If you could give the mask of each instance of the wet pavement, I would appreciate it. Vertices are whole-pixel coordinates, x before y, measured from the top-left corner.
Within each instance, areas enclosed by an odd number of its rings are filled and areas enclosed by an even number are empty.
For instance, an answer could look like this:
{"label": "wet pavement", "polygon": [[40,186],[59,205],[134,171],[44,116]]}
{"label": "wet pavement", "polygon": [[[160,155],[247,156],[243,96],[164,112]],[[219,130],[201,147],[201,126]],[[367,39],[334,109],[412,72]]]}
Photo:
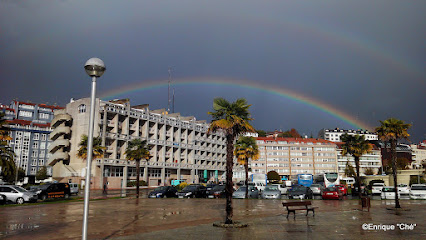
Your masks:
{"label": "wet pavement", "polygon": [[[287,200],[263,200],[257,199],[243,200],[234,200],[234,220],[241,221],[249,224],[248,228],[236,229],[224,229],[211,226],[213,222],[222,221],[225,215],[224,207],[225,201],[221,199],[146,199],[125,198],[90,201],[88,239],[248,239],[426,239],[426,201],[401,200],[402,210],[393,210],[394,201],[372,200],[370,212],[361,211],[357,200],[312,200],[313,206],[318,207],[314,218],[311,213],[306,217],[304,211],[297,212],[295,221],[291,215],[287,220],[286,213],[280,202]],[[81,239],[81,235],[83,212],[83,201],[33,205],[0,207],[0,239]],[[390,228],[394,226],[395,230],[363,230],[363,224],[370,224],[367,228]],[[411,224],[417,224],[412,226],[413,230],[399,230],[400,226],[410,228]]]}

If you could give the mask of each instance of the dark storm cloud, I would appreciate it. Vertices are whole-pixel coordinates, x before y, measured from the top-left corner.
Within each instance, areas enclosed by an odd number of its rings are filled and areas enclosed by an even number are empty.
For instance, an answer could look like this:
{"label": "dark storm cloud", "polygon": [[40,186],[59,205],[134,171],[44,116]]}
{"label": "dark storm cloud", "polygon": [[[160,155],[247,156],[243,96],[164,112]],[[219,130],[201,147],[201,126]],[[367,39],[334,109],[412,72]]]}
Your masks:
{"label": "dark storm cloud", "polygon": [[[87,59],[94,56],[102,58],[107,66],[107,73],[99,80],[98,89],[100,93],[122,86],[144,81],[167,78],[167,67],[172,66],[174,79],[210,76],[227,79],[244,79],[294,91],[320,100],[374,126],[388,117],[396,117],[415,124],[411,132],[415,141],[425,138],[426,120],[424,108],[426,87],[425,57],[426,1],[403,1],[383,1],[190,1],[2,1],[0,5],[0,44],[2,51],[0,58],[0,74],[2,85],[0,102],[7,103],[14,98],[65,105],[71,97],[77,98],[89,96],[89,81],[82,68]],[[210,120],[208,115],[213,97],[221,96],[232,100],[245,96],[253,106],[254,126],[267,130],[295,128],[306,134],[316,134],[320,128],[351,128],[352,126],[325,113],[283,97],[272,96],[259,91],[224,87],[176,87],[176,110],[186,115],[194,115],[198,118]],[[130,95],[133,102],[150,103],[153,108],[162,108],[167,106],[167,91],[145,91]]]}

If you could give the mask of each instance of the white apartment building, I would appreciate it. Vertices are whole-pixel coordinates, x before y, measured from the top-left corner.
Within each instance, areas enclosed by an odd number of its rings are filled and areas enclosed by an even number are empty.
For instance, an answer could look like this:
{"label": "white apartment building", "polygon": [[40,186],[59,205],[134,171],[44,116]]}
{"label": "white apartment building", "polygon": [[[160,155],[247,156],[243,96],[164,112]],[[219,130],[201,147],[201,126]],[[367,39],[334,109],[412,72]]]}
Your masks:
{"label": "white apartment building", "polygon": [[276,171],[281,177],[284,176],[288,177],[303,173],[320,174],[328,172],[337,172],[337,148],[335,143],[323,139],[301,138],[281,138],[260,137],[256,138],[260,153],[260,159],[251,161],[251,168],[253,173],[262,173],[266,174],[270,171]]}
{"label": "white apartment building", "polygon": [[[375,146],[373,146],[373,149],[367,154],[362,155],[360,158],[360,175],[362,176],[366,175],[365,171],[370,168],[373,170],[373,174],[376,175],[381,167],[382,167],[382,161],[381,150]],[[338,171],[339,175],[343,176],[345,175],[345,171],[347,164],[347,162],[355,168],[355,163],[354,158],[350,155],[342,155],[342,149],[341,147],[343,143],[337,143],[338,149],[337,149]]]}
{"label": "white apartment building", "polygon": [[426,140],[421,143],[417,144],[414,144],[410,145],[412,152],[412,161],[413,159],[411,166],[412,169],[416,169],[423,168],[423,164],[426,164]]}
{"label": "white apartment building", "polygon": [[350,135],[363,135],[365,138],[365,140],[378,140],[378,135],[374,133],[372,133],[367,130],[345,130],[337,128],[335,129],[321,129],[318,135],[318,138],[334,142],[341,142],[341,135],[345,134],[346,133]]}
{"label": "white apartment building", "polygon": [[[102,101],[96,98],[94,136],[100,136],[102,140],[102,145],[106,147],[104,158],[92,161],[92,188],[102,188],[103,184],[109,182],[109,188],[127,187],[127,181],[136,179],[136,171],[135,162],[126,160],[125,152],[129,141],[136,138],[147,140],[152,158],[147,161],[141,161],[141,179],[147,182],[151,186],[169,185],[172,179],[181,179],[191,183],[197,183],[203,178],[210,180],[216,180],[225,172],[226,158],[226,147],[224,135],[220,133],[207,134],[208,124],[204,121],[198,121],[193,117],[182,117],[179,113],[169,114],[163,109],[157,110],[150,110],[148,105],[131,106],[129,100]],[[90,97],[69,102],[64,110],[55,112],[55,117],[52,122],[53,131],[51,135],[52,142],[50,163],[53,167],[53,177],[65,182],[71,181],[84,184],[86,160],[77,158],[77,153],[82,134],[88,135]]]}

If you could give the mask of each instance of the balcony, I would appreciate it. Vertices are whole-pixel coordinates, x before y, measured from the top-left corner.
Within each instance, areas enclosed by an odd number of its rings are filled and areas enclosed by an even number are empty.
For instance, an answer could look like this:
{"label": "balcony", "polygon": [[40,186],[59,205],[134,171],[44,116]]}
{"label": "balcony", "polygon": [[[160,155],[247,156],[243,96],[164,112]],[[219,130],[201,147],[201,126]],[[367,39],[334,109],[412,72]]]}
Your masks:
{"label": "balcony", "polygon": [[73,120],[72,119],[71,115],[64,113],[65,114],[61,114],[55,115],[55,116],[51,122],[51,127],[54,128],[65,122],[69,121]]}
{"label": "balcony", "polygon": [[50,140],[55,140],[61,136],[65,135],[69,135],[71,130],[70,131],[70,127],[64,126],[57,126],[50,134]]}
{"label": "balcony", "polygon": [[59,151],[49,157],[49,161],[48,165],[51,166],[55,165],[58,161],[68,161],[70,158],[69,154],[65,152]]}
{"label": "balcony", "polygon": [[49,152],[52,153],[56,152],[58,149],[66,147],[69,147],[70,143],[69,140],[65,139],[61,140],[59,140],[53,141],[50,145],[48,149]]}

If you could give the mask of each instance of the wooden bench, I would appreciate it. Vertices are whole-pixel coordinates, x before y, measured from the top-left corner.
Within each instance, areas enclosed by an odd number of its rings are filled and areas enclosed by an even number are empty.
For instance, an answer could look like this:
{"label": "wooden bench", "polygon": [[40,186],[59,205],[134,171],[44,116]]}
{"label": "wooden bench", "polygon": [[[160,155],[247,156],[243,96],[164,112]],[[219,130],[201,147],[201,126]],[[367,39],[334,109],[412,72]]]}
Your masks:
{"label": "wooden bench", "polygon": [[294,220],[295,218],[295,214],[296,210],[305,210],[306,212],[306,216],[308,216],[309,211],[311,211],[313,212],[313,216],[315,216],[315,208],[318,208],[316,207],[312,207],[312,205],[311,201],[291,201],[287,202],[282,202],[283,207],[287,207],[286,208],[288,212],[287,215],[287,220],[290,213],[291,211],[294,215]]}

